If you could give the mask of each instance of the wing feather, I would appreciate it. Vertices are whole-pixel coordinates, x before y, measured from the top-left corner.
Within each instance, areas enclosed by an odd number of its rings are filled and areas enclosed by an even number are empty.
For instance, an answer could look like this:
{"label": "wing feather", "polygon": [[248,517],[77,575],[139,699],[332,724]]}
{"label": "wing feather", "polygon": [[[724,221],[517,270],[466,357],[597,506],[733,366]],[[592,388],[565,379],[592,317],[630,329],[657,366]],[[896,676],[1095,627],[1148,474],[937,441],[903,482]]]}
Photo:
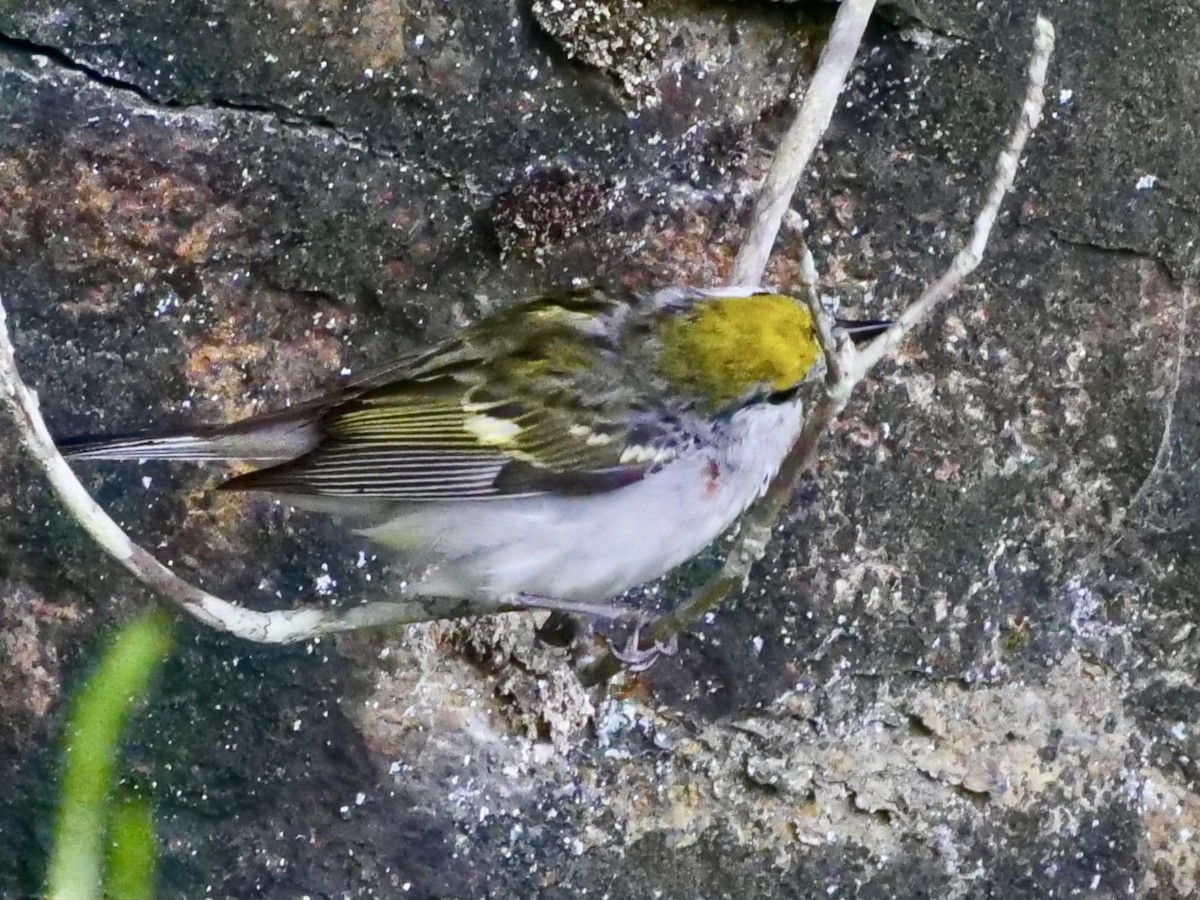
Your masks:
{"label": "wing feather", "polygon": [[[655,393],[638,360],[618,354],[606,329],[596,328],[596,316],[619,305],[570,298],[558,304],[543,300],[509,312],[520,320],[468,329],[443,347],[357,380],[323,410],[318,424],[323,438],[315,449],[297,459],[230,479],[223,487],[417,501],[523,496],[550,492],[578,494],[608,491],[635,482],[671,458],[676,437],[669,428],[657,427],[660,416],[644,413]],[[581,394],[593,399],[589,406],[577,405]]]}

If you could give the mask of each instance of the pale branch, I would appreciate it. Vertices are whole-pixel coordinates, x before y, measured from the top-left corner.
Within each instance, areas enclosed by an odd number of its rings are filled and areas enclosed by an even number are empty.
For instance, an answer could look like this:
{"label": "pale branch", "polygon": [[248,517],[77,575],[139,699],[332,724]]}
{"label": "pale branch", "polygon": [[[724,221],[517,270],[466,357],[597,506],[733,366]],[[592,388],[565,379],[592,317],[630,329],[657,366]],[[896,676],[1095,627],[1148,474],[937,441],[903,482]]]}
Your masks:
{"label": "pale branch", "polygon": [[1025,144],[1040,121],[1044,104],[1044,89],[1049,60],[1054,44],[1054,29],[1049,21],[1040,16],[1035,20],[1033,52],[1029,64],[1026,91],[1018,119],[1007,145],[998,157],[993,177],[973,226],[970,239],[940,278],[928,287],[916,301],[906,308],[889,329],[859,352],[857,377],[858,381],[884,357],[894,352],[912,329],[927,319],[933,309],[956,291],[966,276],[973,272],[980,263],[1003,200],[1012,187]]}
{"label": "pale branch", "polygon": [[777,150],[766,178],[758,193],[752,215],[750,228],[736,257],[730,283],[740,285],[760,285],[783,218],[789,207],[797,184],[829,123],[837,100],[853,62],[875,2],[871,0],[843,0],[800,108]]}
{"label": "pale branch", "polygon": [[[519,599],[503,604],[424,597],[318,609],[254,611],[222,599],[183,580],[143,548],[132,541],[108,514],[96,504],[58,451],[43,421],[36,396],[21,380],[7,326],[7,313],[0,299],[0,401],[7,408],[16,427],[18,440],[45,474],[53,490],[69,513],[102,549],[141,582],[182,611],[209,626],[258,643],[293,643],[332,633],[366,627],[468,617],[543,608],[560,608],[540,598]],[[584,608],[572,603],[567,610],[611,617],[619,611],[609,607]]]}
{"label": "pale branch", "polygon": [[[742,586],[803,474],[815,464],[820,439],[844,408],[854,388],[884,356],[893,352],[905,336],[956,290],[964,278],[979,264],[1003,199],[1011,188],[1025,143],[1039,121],[1044,103],[1045,77],[1055,38],[1051,22],[1039,16],[1035,22],[1033,47],[1026,92],[1018,122],[997,163],[996,170],[975,221],[968,245],[955,256],[945,273],[902,313],[894,326],[859,352],[845,335],[832,335],[827,326],[818,328],[827,363],[826,389],[807,416],[801,435],[763,497],[749,513],[721,571],[670,612],[643,630],[642,636],[654,644],[663,644],[717,606],[728,594]],[[585,684],[595,684],[615,676],[621,669],[621,661],[610,651],[593,662],[581,675]],[[802,298],[822,322],[824,315],[816,300],[810,258],[802,260]]]}
{"label": "pale branch", "polygon": [[808,309],[816,326],[825,364],[825,384],[830,390],[844,381],[845,362],[844,357],[846,352],[843,348],[847,337],[844,333],[835,336],[832,319],[821,305],[817,291],[817,274],[814,259],[806,243],[801,250],[800,268],[798,281],[799,297]]}

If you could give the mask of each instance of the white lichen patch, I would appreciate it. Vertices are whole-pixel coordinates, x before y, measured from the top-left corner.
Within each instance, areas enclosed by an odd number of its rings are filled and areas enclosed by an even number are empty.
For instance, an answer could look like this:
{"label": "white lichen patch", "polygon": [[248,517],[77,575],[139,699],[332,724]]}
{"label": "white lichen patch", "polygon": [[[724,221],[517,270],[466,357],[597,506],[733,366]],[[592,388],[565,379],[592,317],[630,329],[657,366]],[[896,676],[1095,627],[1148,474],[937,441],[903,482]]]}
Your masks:
{"label": "white lichen patch", "polygon": [[661,73],[658,59],[662,25],[641,0],[535,0],[531,9],[539,25],[558,41],[568,55],[614,76],[628,96],[647,106],[658,105],[655,82]]}

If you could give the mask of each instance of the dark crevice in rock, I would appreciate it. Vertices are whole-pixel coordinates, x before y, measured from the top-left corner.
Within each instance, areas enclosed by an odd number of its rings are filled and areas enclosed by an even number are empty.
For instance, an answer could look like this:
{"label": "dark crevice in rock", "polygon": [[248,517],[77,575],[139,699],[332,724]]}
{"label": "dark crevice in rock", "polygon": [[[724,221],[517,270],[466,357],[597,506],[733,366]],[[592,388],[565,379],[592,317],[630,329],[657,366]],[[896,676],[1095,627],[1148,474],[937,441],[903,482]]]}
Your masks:
{"label": "dark crevice in rock", "polygon": [[140,101],[150,106],[178,108],[179,104],[160,101],[139,85],[116,78],[72,58],[64,51],[56,47],[40,44],[27,39],[0,33],[0,49],[25,61],[32,61],[33,57],[43,57],[55,66],[83,75],[90,81],[101,87],[135,94]]}
{"label": "dark crevice in rock", "polygon": [[[173,111],[204,110],[267,116],[275,120],[284,128],[297,128],[325,135],[373,157],[392,160],[401,158],[399,154],[374,144],[364,136],[350,133],[325,116],[300,112],[282,103],[249,101],[216,96],[204,103],[191,103],[171,98],[159,97],[138,83],[115,77],[74,58],[60,48],[5,34],[0,32],[0,54],[6,54],[31,64],[35,57],[41,57],[57,68],[80,75],[99,88],[133,95],[138,105]],[[447,177],[446,173],[431,165],[430,172]],[[40,63],[34,66],[35,70],[41,67]]]}
{"label": "dark crevice in rock", "polygon": [[1067,236],[1059,229],[1052,227],[1048,227],[1043,230],[1058,243],[1071,247],[1085,249],[1119,257],[1150,261],[1162,266],[1163,262],[1158,255],[1134,247],[1103,243],[1099,241]]}
{"label": "dark crevice in rock", "polygon": [[1170,249],[1165,248],[1158,252],[1125,245],[1103,243],[1102,241],[1068,236],[1055,227],[1047,227],[1043,230],[1056,242],[1064,246],[1096,252],[1113,258],[1147,262],[1153,264],[1159,275],[1175,287],[1188,282],[1193,276],[1195,263],[1189,264],[1170,257]]}

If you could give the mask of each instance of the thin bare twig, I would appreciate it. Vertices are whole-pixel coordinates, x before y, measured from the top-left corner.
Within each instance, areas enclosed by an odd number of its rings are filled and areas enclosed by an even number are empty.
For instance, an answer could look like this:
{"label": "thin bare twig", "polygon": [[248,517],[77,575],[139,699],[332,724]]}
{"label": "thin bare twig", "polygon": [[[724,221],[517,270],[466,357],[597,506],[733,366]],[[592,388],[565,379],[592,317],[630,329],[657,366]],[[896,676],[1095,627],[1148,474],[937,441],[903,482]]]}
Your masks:
{"label": "thin bare twig", "polygon": [[[819,331],[832,379],[808,416],[799,439],[764,496],[744,520],[742,532],[720,572],[672,611],[645,629],[642,636],[655,643],[663,643],[698,620],[744,583],[757,554],[789,501],[800,478],[813,464],[821,437],[844,408],[854,388],[884,356],[893,352],[906,334],[923,321],[944,301],[979,264],[1003,199],[1011,187],[1025,143],[1039,121],[1044,103],[1045,76],[1054,41],[1054,30],[1049,21],[1039,16],[1035,22],[1033,51],[1030,62],[1026,93],[1017,125],[997,161],[996,171],[975,221],[969,244],[955,256],[945,273],[902,313],[894,326],[860,352],[848,341],[834,342],[827,328]],[[611,651],[593,662],[582,675],[585,684],[595,684],[617,675],[622,665]],[[806,302],[813,308],[815,301],[812,290],[805,288]]]}
{"label": "thin bare twig", "polygon": [[819,342],[825,360],[825,383],[828,389],[832,389],[845,380],[844,358],[846,353],[839,350],[838,339],[833,332],[833,321],[821,305],[817,291],[817,273],[814,260],[810,250],[804,244],[801,254],[798,284],[799,288],[799,298],[809,310],[817,329]]}
{"label": "thin bare twig", "polygon": [[828,125],[838,98],[858,49],[876,0],[843,0],[801,106],[791,126],[781,142],[766,178],[757,196],[750,229],[734,262],[731,284],[754,285],[760,284],[783,217],[789,206],[797,184]]}
{"label": "thin bare twig", "polygon": [[371,626],[465,617],[523,610],[530,606],[422,598],[376,602],[343,608],[253,611],[208,593],[180,578],[148,552],[131,540],[103,509],[97,505],[59,453],[39,412],[37,397],[20,379],[9,334],[5,307],[0,300],[0,400],[12,416],[20,442],[45,473],[57,497],[103,550],[142,582],[184,612],[207,625],[259,643],[288,643],[311,639],[325,634]]}
{"label": "thin bare twig", "polygon": [[936,306],[948,298],[980,263],[1002,202],[1014,182],[1025,143],[1040,121],[1044,104],[1044,89],[1049,60],[1054,45],[1054,29],[1049,21],[1040,16],[1035,20],[1033,50],[1028,71],[1026,92],[1017,122],[1008,144],[998,157],[994,175],[972,229],[970,241],[956,256],[942,276],[925,290],[919,298],[904,311],[894,324],[859,353],[857,375],[859,379],[885,356],[894,352],[911,330],[926,319]]}

